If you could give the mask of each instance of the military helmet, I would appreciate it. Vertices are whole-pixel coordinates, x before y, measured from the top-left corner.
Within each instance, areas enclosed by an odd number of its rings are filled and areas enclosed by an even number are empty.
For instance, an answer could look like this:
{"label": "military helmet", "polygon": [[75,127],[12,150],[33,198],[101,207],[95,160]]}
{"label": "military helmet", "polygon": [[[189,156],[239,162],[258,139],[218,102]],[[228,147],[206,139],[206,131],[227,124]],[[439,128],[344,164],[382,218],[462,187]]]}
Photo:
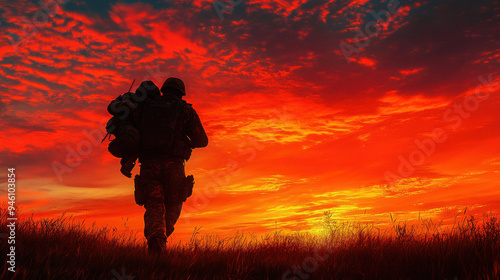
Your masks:
{"label": "military helmet", "polygon": [[169,77],[164,83],[161,89],[161,92],[164,93],[168,90],[166,89],[174,89],[180,92],[182,96],[186,95],[184,82],[181,79],[173,77]]}

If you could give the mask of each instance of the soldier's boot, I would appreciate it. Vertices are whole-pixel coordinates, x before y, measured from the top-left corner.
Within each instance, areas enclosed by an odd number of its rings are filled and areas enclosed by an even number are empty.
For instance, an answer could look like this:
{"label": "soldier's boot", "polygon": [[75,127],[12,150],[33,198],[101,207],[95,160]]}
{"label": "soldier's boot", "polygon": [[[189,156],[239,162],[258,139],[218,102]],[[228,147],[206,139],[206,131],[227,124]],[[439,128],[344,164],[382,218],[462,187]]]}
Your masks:
{"label": "soldier's boot", "polygon": [[159,255],[166,251],[166,242],[164,239],[156,237],[154,237],[147,241],[148,247],[148,253],[151,255]]}

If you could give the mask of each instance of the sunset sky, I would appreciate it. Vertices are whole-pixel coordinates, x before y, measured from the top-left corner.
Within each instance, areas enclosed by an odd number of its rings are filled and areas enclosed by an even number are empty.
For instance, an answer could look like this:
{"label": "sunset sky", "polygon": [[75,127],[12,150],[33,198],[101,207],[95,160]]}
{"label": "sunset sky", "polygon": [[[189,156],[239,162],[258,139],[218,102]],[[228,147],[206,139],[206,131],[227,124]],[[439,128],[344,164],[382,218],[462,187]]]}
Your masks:
{"label": "sunset sky", "polygon": [[132,181],[119,173],[119,160],[108,153],[106,143],[98,144],[104,133],[103,125],[110,118],[105,108],[111,100],[126,92],[135,78],[134,90],[144,80],[151,80],[159,86],[170,76],[182,78],[186,85],[186,99],[198,112],[209,138],[209,147],[194,150],[192,157],[186,164],[186,173],[195,176],[195,193],[185,204],[172,238],[186,240],[195,227],[202,227],[201,234],[233,235],[238,230],[258,234],[277,229],[309,231],[321,230],[324,211],[331,211],[337,221],[390,223],[390,214],[401,220],[417,220],[419,213],[423,218],[447,219],[464,210],[477,214],[500,211],[500,105],[498,68],[500,60],[500,6],[498,1],[442,0],[438,1],[298,0],[283,1],[235,0],[222,11],[225,1],[116,1],[48,0],[18,1],[0,0],[0,120],[1,201],[6,202],[7,168],[16,167],[18,205],[23,213],[37,218],[58,217],[64,212],[86,222],[122,228],[124,221],[141,236],[144,208],[134,204]]}

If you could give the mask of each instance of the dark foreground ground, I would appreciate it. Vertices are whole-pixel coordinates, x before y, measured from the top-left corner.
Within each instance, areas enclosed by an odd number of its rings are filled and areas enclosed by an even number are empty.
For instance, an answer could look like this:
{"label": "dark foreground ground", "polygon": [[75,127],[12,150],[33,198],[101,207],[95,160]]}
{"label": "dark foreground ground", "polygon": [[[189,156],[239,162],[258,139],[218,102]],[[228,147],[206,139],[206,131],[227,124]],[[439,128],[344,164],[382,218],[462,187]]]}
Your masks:
{"label": "dark foreground ground", "polygon": [[[490,215],[477,222],[472,215],[458,219],[453,227],[444,232],[430,221],[422,220],[419,226],[408,226],[404,223],[393,222],[393,231],[383,233],[369,225],[340,225],[327,219],[325,230],[328,234],[321,240],[305,234],[286,235],[279,233],[272,233],[263,238],[239,235],[224,240],[214,236],[204,238],[194,234],[190,244],[169,244],[169,251],[161,257],[149,257],[142,245],[134,245],[131,237],[119,236],[109,237],[112,232],[106,229],[85,229],[82,224],[63,217],[53,220],[34,221],[30,219],[22,220],[16,231],[16,273],[9,272],[7,264],[4,260],[0,279],[114,279],[118,280],[167,279],[450,279],[499,279],[500,271],[500,224],[495,216]],[[0,222],[1,232],[5,232],[7,221],[3,208]],[[6,239],[2,238],[2,256],[8,255]]]}

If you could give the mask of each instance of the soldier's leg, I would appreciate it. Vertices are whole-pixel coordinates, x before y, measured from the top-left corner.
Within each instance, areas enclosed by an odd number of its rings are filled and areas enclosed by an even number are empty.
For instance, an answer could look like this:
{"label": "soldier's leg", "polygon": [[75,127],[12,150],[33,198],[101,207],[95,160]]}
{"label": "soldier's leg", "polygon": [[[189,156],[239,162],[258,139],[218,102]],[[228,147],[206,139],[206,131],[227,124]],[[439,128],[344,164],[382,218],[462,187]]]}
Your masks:
{"label": "soldier's leg", "polygon": [[162,202],[157,202],[149,200],[144,205],[146,210],[144,216],[145,228],[144,232],[145,236],[148,241],[153,238],[158,238],[166,241],[166,234],[165,236],[166,229],[164,217],[165,213],[165,204]]}
{"label": "soldier's leg", "polygon": [[166,238],[166,230],[164,217],[165,213],[165,197],[164,186],[157,180],[160,171],[153,167],[145,167],[141,166],[141,178],[145,187],[148,192],[147,198],[144,206],[146,210],[144,216],[145,227],[144,232],[145,236],[148,241],[148,246],[151,251],[161,251],[165,248]]}
{"label": "soldier's leg", "polygon": [[166,175],[167,177],[165,181],[166,185],[165,194],[165,213],[166,235],[168,237],[173,233],[175,224],[179,218],[181,211],[183,203],[183,191],[181,188],[183,187],[183,183],[185,179],[184,164],[183,162],[175,162],[168,165]]}
{"label": "soldier's leg", "polygon": [[182,202],[178,203],[173,202],[175,203],[166,203],[165,206],[166,207],[165,211],[165,215],[166,235],[167,237],[171,235],[175,229],[174,226],[178,219],[181,213],[182,206]]}

